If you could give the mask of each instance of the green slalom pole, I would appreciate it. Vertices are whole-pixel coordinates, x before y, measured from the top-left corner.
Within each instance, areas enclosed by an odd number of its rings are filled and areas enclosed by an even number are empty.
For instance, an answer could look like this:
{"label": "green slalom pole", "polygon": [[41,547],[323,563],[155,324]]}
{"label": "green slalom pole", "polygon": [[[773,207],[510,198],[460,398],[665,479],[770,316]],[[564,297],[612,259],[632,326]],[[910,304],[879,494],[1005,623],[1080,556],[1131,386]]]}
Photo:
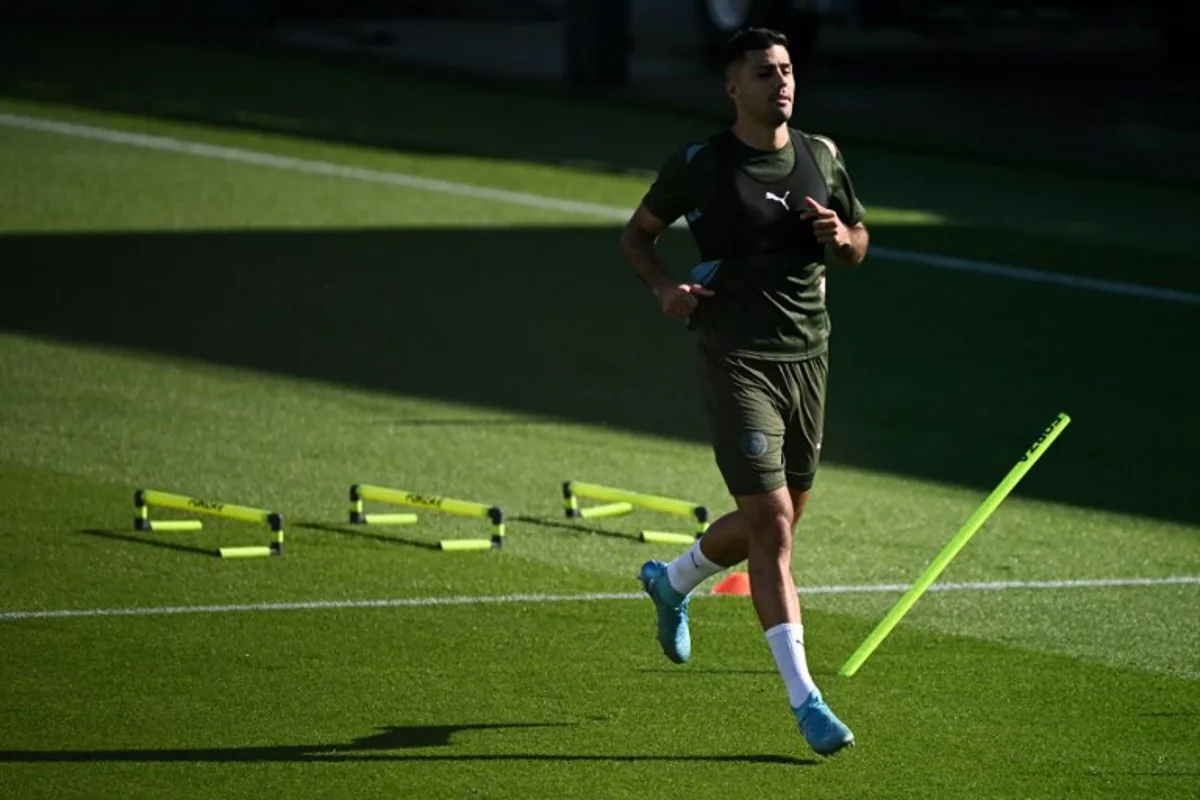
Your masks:
{"label": "green slalom pole", "polygon": [[1071,421],[1066,413],[1060,413],[1014,467],[943,548],[924,572],[896,603],[885,617],[841,667],[838,674],[845,677],[853,676],[862,665],[968,541],[991,515],[1010,492],[1062,432]]}

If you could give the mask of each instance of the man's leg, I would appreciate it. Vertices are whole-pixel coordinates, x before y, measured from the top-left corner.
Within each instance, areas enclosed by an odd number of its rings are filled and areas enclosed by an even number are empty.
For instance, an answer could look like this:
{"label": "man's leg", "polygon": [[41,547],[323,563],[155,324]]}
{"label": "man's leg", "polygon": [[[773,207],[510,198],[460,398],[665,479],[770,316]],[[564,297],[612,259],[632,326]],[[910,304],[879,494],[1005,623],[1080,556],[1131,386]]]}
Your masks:
{"label": "man's leg", "polygon": [[[788,620],[766,630],[766,636],[789,695],[789,700],[801,730],[811,747],[818,753],[830,755],[854,742],[853,733],[829,709],[808,670],[804,631],[798,595],[792,582],[790,568],[794,539],[789,534],[786,557],[780,557],[781,569],[787,573],[785,590],[789,597],[787,613],[796,612]],[[787,476],[787,498],[791,508],[792,531],[801,519],[810,497],[819,459],[823,433],[826,360],[822,358],[781,366],[779,384],[789,399],[783,450]],[[764,629],[770,620],[763,620]]]}
{"label": "man's leg", "polygon": [[704,557],[725,569],[741,564],[748,558],[748,535],[745,524],[744,516],[738,509],[724,515],[711,524],[703,536],[697,543]]}
{"label": "man's leg", "polygon": [[770,493],[735,497],[738,508],[746,523],[748,551],[748,565],[754,606],[764,630],[768,630],[778,625],[799,621],[799,609],[791,569],[791,557],[793,510],[790,496],[786,489],[780,488]]}
{"label": "man's leg", "polygon": [[819,754],[830,755],[853,743],[853,733],[829,709],[809,671],[799,601],[791,569],[794,529],[808,500],[809,490],[789,487],[768,494],[738,498],[739,509],[745,517],[749,538],[749,566],[752,597],[767,642],[786,690],[789,702],[801,731],[810,747]]}
{"label": "man's leg", "polygon": [[[682,595],[686,595],[708,577],[747,561],[749,554],[749,534],[746,521],[746,514],[739,508],[713,522],[701,539],[690,549],[668,565],[671,585]],[[811,493],[807,490],[799,491],[789,487],[789,493],[793,511],[791,524],[793,528],[798,523]]]}
{"label": "man's leg", "polygon": [[667,655],[679,664],[690,656],[690,636],[687,626],[687,595],[708,576],[748,559],[753,603],[804,739],[816,752],[828,756],[853,743],[853,734],[828,708],[808,669],[799,601],[791,570],[794,530],[810,498],[811,489],[788,486],[771,492],[736,496],[737,510],[720,518],[690,550],[666,566],[650,561],[643,568],[644,584],[647,566],[657,565],[658,583],[646,586],[659,607],[660,640]]}
{"label": "man's leg", "polygon": [[796,512],[791,492],[782,488],[769,493],[737,498],[739,510],[746,520],[749,549],[749,569],[752,599],[765,636],[786,689],[791,707],[795,709],[803,706],[816,689],[808,669],[803,643],[803,632],[799,603],[791,568],[793,534]]}
{"label": "man's leg", "polygon": [[[759,494],[781,490],[786,483],[782,456],[784,421],[770,376],[758,366],[741,360],[713,357],[701,350],[698,362],[699,381],[707,412],[715,459],[731,496]],[[692,547],[669,564],[651,560],[642,565],[639,576],[645,590],[655,602],[658,616],[658,639],[666,656],[678,664],[689,660],[691,645],[688,624],[688,602],[691,592],[707,578],[744,561],[750,551],[746,515],[739,509],[718,519]]]}
{"label": "man's leg", "polygon": [[[807,501],[811,476],[802,492],[793,490],[794,476],[784,469],[788,461],[788,426],[795,404],[793,368],[753,361],[713,359],[700,352],[699,376],[708,415],[714,452],[722,477],[739,508],[715,521],[693,547],[667,565],[670,586],[683,598],[709,577],[749,559],[750,535],[745,504],[754,505],[756,497],[777,494],[777,502],[790,502],[788,509],[779,509],[788,519],[788,525],[794,528]],[[816,467],[804,460],[800,468],[810,474]]]}
{"label": "man's leg", "polygon": [[655,602],[658,616],[658,639],[665,655],[674,663],[683,663],[689,660],[691,651],[690,631],[688,625],[688,608],[691,592],[706,579],[745,560],[746,538],[740,514],[734,511],[718,519],[688,550],[667,564],[654,560],[643,563],[639,576],[645,590]]}

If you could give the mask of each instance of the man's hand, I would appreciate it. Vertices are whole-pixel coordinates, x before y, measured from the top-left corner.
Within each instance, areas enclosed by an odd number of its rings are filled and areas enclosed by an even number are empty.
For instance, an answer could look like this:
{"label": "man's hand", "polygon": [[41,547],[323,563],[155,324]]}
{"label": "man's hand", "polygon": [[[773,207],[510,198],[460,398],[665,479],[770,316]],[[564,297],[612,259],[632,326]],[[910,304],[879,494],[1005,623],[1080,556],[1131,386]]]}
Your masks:
{"label": "man's hand", "polygon": [[686,319],[696,308],[701,297],[710,297],[714,295],[713,291],[698,284],[690,283],[683,284],[664,284],[654,288],[654,293],[659,300],[663,314],[671,319]]}
{"label": "man's hand", "polygon": [[639,276],[659,301],[662,312],[666,317],[673,319],[686,319],[696,308],[700,298],[714,296],[713,291],[695,283],[680,283],[670,275],[663,265],[657,246],[658,237],[669,227],[670,222],[656,217],[643,206],[639,206],[621,233],[620,250],[626,261],[634,267]]}
{"label": "man's hand", "polygon": [[805,220],[813,220],[813,228],[817,241],[821,244],[831,248],[835,262],[844,266],[854,265],[862,262],[865,257],[869,241],[869,236],[865,227],[861,222],[853,226],[848,226],[842,222],[835,211],[823,206],[810,197],[805,197],[804,201],[806,208],[799,217]]}
{"label": "man's hand", "polygon": [[830,245],[837,249],[845,247],[851,244],[849,229],[840,219],[835,211],[821,205],[810,197],[805,197],[804,201],[806,209],[801,215],[801,219],[813,220],[813,229],[818,242],[824,245]]}

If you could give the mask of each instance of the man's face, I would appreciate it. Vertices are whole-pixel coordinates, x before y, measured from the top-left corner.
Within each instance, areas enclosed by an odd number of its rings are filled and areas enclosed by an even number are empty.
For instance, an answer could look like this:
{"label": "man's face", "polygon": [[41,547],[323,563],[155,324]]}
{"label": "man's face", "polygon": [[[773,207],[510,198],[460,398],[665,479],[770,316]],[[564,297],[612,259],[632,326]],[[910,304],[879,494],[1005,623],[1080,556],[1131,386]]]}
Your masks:
{"label": "man's face", "polygon": [[743,62],[732,69],[727,81],[726,87],[740,114],[760,123],[776,126],[786,123],[792,116],[795,81],[788,51],[782,46],[776,45],[767,49],[747,52]]}

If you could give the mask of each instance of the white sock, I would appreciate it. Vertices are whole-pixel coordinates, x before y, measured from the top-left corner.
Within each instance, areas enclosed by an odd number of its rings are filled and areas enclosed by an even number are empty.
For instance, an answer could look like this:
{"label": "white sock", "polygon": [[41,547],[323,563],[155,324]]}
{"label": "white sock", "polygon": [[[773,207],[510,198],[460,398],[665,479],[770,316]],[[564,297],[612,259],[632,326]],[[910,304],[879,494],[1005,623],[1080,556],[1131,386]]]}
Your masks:
{"label": "white sock", "polygon": [[718,565],[709,560],[700,549],[700,540],[697,540],[689,550],[669,563],[667,567],[668,582],[681,595],[685,596],[706,579],[722,571],[727,568]]}
{"label": "white sock", "polygon": [[799,623],[785,623],[774,626],[764,633],[773,655],[779,672],[785,684],[790,703],[793,708],[800,706],[816,687],[807,667],[803,635],[803,625]]}

